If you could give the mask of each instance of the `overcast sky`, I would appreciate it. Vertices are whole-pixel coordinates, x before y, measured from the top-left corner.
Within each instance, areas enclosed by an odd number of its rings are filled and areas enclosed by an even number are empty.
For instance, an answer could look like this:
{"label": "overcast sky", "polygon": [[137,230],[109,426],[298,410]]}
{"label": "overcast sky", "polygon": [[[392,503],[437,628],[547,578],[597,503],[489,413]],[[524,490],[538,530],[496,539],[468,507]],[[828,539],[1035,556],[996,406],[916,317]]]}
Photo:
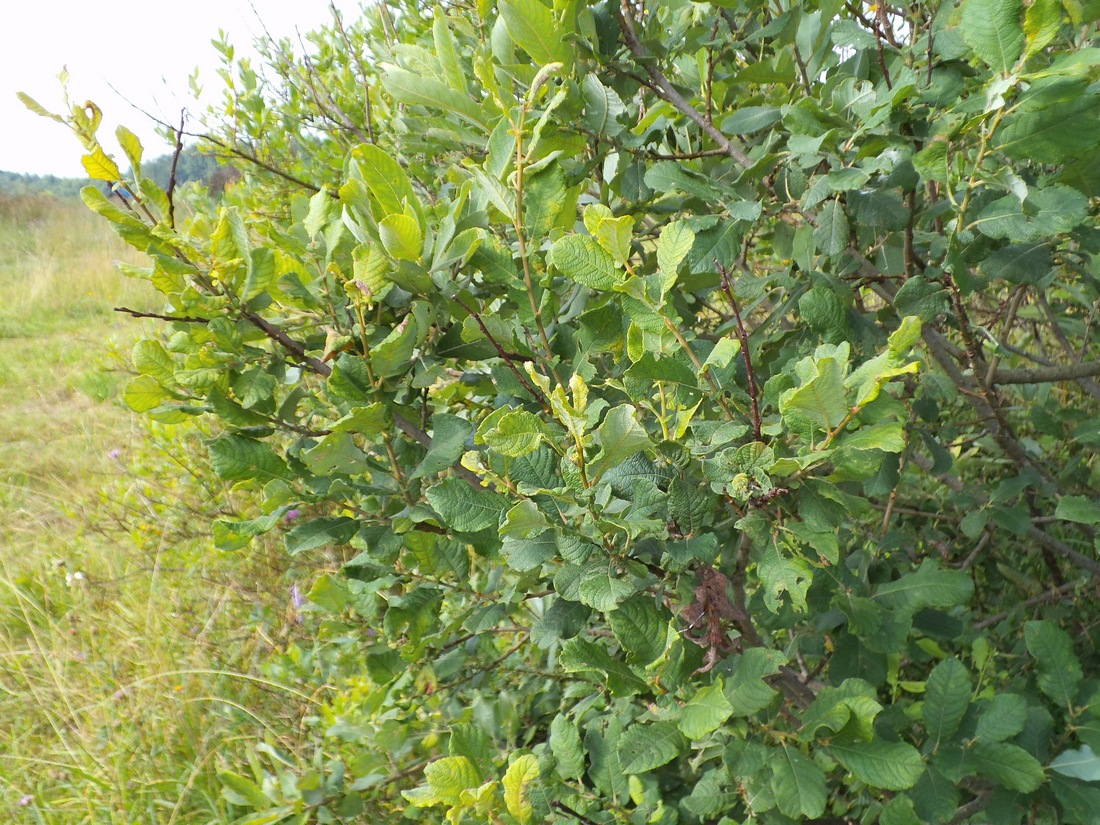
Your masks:
{"label": "overcast sky", "polygon": [[[121,122],[141,137],[148,158],[167,153],[171,148],[160,144],[146,118],[132,108],[120,95],[167,120],[177,122],[181,106],[201,110],[190,97],[188,78],[197,66],[208,100],[216,100],[218,56],[210,42],[221,28],[228,32],[239,57],[263,29],[256,15],[274,36],[294,36],[296,29],[304,33],[329,19],[329,0],[189,0],[184,4],[161,0],[0,0],[0,170],[64,176],[84,176],[79,142],[64,126],[28,112],[15,95],[24,91],[50,111],[61,112],[62,96],[57,74],[67,65],[70,99],[78,104],[91,99],[105,112],[101,137],[107,151],[122,159],[113,140],[115,127]],[[349,18],[359,7],[358,0],[336,0],[337,7]]]}

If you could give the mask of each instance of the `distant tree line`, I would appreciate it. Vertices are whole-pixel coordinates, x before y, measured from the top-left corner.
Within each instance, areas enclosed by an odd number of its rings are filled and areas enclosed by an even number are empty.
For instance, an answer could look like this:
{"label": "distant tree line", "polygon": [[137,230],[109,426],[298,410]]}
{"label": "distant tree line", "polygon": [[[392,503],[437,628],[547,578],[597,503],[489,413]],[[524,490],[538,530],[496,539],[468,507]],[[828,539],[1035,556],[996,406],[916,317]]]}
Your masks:
{"label": "distant tree line", "polygon": [[[83,187],[91,182],[88,178],[29,174],[0,171],[0,195],[11,196],[45,194],[61,197],[75,197]],[[236,177],[233,169],[221,166],[213,155],[204,154],[194,147],[185,147],[181,153],[176,164],[176,186],[192,181],[198,181],[211,188],[212,194],[220,194],[226,183]],[[173,154],[166,154],[146,161],[142,165],[142,174],[151,179],[162,189],[168,189],[173,163]]]}

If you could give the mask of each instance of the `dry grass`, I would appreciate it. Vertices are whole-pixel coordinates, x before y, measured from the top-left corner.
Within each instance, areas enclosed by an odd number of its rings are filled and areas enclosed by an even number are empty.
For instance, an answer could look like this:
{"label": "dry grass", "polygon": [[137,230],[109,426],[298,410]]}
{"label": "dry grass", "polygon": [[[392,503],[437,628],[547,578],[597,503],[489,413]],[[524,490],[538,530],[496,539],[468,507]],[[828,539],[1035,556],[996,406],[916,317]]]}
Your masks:
{"label": "dry grass", "polygon": [[[202,433],[193,428],[149,427],[117,400],[127,378],[122,357],[139,334],[137,322],[111,312],[115,304],[154,308],[148,286],[119,277],[110,262],[125,255],[121,243],[81,205],[34,198],[0,202],[0,821],[36,823],[168,823],[232,821],[215,772],[239,764],[255,739],[277,740],[276,731],[294,730],[310,702],[304,695],[263,676],[260,666],[296,627],[284,613],[288,597],[279,555],[250,552],[229,556],[212,550],[205,532],[217,490],[205,475],[184,469],[203,460]],[[299,743],[278,740],[291,753]]]}
{"label": "dry grass", "polygon": [[135,263],[140,259],[109,231],[104,232],[104,223],[79,202],[44,196],[0,197],[0,338],[18,338],[43,331],[76,326],[91,318],[105,319],[111,317],[113,307],[121,304],[146,306],[155,299],[152,289],[146,284],[119,276],[114,267],[116,259]]}

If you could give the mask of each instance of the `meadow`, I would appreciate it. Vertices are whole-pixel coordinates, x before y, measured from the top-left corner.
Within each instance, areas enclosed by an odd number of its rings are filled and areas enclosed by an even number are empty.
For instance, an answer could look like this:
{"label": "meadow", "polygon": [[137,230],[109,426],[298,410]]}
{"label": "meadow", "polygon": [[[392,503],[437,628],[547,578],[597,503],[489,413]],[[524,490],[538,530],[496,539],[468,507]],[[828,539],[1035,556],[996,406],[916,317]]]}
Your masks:
{"label": "meadow", "polygon": [[223,822],[233,819],[218,771],[248,771],[249,752],[260,742],[294,760],[301,743],[285,732],[301,730],[301,719],[316,701],[300,677],[279,679],[308,633],[291,600],[291,586],[308,571],[291,571],[274,543],[229,555],[214,550],[208,534],[210,512],[232,513],[234,495],[201,470],[206,456],[201,425],[156,425],[130,412],[120,399],[129,374],[127,353],[143,331],[142,322],[112,310],[116,305],[151,311],[158,305],[149,285],[117,273],[116,258],[140,263],[81,202],[33,196],[0,199],[0,822],[39,823]]}

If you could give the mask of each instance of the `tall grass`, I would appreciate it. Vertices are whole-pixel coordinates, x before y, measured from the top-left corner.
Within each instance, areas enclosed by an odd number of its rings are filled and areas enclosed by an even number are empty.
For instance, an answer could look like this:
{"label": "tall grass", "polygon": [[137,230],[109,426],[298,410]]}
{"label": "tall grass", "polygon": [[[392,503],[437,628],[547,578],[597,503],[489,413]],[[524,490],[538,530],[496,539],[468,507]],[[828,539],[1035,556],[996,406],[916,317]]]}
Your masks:
{"label": "tall grass", "polygon": [[152,299],[152,290],[138,280],[119,278],[114,266],[115,259],[137,260],[110,231],[104,231],[103,222],[79,201],[43,195],[0,198],[0,338],[15,337],[77,324],[89,318],[109,318],[115,305],[147,305]]}
{"label": "tall grass", "polygon": [[25,198],[0,202],[0,822],[55,823],[228,823],[234,817],[217,780],[218,769],[247,770],[248,751],[260,739],[294,755],[302,744],[291,735],[313,704],[307,691],[265,677],[263,663],[303,629],[288,610],[289,584],[281,555],[262,545],[232,556],[213,551],[207,536],[208,522],[217,508],[232,510],[233,497],[203,472],[203,432],[196,426],[156,427],[135,418],[118,400],[126,375],[124,354],[139,334],[135,320],[112,313],[112,306],[151,307],[155,300],[144,284],[124,280],[111,263],[125,254],[120,244],[80,203]]}

